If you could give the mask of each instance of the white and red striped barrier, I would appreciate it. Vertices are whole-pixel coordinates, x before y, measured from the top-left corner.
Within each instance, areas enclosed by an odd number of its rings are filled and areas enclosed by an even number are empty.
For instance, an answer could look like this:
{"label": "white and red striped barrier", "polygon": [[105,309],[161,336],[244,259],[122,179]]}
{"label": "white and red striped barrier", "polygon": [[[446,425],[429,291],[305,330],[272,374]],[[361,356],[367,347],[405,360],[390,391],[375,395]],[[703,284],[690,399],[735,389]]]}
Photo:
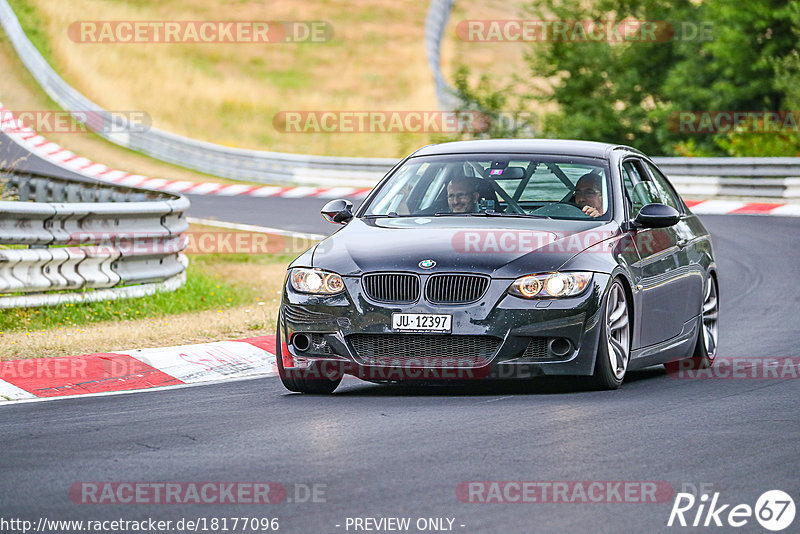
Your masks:
{"label": "white and red striped barrier", "polygon": [[277,372],[275,358],[275,335],[200,344],[83,355],[68,357],[35,358],[0,362],[0,402],[129,391],[251,377],[274,376]]}
{"label": "white and red striped barrier", "polygon": [[800,216],[800,204],[787,204],[773,203],[751,202],[728,200],[685,200],[685,202],[692,212],[698,214],[735,214],[758,215],[789,216],[795,217]]}
{"label": "white and red striped barrier", "polygon": [[0,103],[0,132],[26,150],[46,161],[67,170],[89,178],[115,184],[175,193],[226,196],[243,196],[297,198],[309,197],[324,198],[348,198],[357,199],[364,198],[371,189],[362,187],[334,187],[326,188],[301,186],[297,187],[263,186],[252,186],[240,184],[224,184],[209,182],[173,181],[164,179],[154,178],[113,169],[78,155],[45,138],[20,120],[8,109]]}

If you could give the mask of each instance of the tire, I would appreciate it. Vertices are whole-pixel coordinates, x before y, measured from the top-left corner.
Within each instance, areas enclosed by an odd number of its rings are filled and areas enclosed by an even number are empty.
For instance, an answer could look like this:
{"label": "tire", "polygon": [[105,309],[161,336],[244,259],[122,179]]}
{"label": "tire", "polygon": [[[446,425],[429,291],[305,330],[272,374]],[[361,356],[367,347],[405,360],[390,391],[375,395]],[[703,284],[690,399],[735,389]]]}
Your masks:
{"label": "tire", "polygon": [[713,366],[716,356],[718,341],[718,327],[719,307],[717,283],[713,275],[709,274],[707,287],[704,296],[704,300],[701,315],[701,326],[692,359],[698,369],[707,369]]}
{"label": "tire", "polygon": [[285,388],[293,392],[300,392],[295,384],[293,377],[289,375],[283,365],[283,361],[281,337],[281,321],[279,316],[276,332],[276,360],[279,376]]}
{"label": "tire", "polygon": [[619,388],[624,379],[630,359],[630,342],[631,338],[630,311],[625,290],[619,279],[613,279],[603,306],[601,329],[594,372],[590,380],[591,385],[596,389],[611,390]]}
{"label": "tire", "polygon": [[309,376],[302,370],[292,368],[286,369],[283,364],[283,359],[281,337],[281,322],[279,318],[277,329],[276,338],[276,356],[278,372],[280,378],[285,388],[292,392],[312,394],[331,394],[338,386],[342,380],[341,376],[333,380],[317,375]]}

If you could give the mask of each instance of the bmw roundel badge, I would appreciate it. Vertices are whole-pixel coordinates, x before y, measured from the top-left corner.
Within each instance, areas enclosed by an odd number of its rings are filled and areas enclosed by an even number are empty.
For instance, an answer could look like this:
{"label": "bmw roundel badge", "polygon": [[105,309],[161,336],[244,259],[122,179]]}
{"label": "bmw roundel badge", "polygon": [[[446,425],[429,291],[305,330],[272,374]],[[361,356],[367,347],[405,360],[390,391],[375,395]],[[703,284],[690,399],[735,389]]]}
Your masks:
{"label": "bmw roundel badge", "polygon": [[436,263],[434,260],[430,259],[426,259],[419,262],[419,267],[423,269],[430,269],[434,267],[435,267]]}

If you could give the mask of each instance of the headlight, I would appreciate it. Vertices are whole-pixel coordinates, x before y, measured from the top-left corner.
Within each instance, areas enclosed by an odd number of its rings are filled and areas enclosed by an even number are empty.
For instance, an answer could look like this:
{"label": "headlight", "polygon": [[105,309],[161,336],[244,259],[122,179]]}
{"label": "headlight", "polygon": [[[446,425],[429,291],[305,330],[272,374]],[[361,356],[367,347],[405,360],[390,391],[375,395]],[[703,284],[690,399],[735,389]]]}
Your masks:
{"label": "headlight", "polygon": [[291,285],[296,291],[304,293],[327,295],[335,294],[341,292],[344,288],[344,284],[341,276],[335,273],[315,269],[303,268],[294,268],[290,270],[289,277]]}
{"label": "headlight", "polygon": [[513,282],[509,289],[509,294],[524,298],[552,298],[576,296],[583,292],[589,284],[592,278],[592,273],[573,272],[559,273],[552,273],[528,275],[519,278]]}

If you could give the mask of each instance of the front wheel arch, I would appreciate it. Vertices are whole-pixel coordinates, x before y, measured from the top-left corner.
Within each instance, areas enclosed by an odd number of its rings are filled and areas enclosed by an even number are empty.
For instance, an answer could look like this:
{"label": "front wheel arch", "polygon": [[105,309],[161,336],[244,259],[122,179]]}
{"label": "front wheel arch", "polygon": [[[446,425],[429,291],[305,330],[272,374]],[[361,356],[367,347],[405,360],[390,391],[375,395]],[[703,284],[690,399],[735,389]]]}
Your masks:
{"label": "front wheel arch", "polygon": [[[593,388],[606,390],[619,388],[623,381],[630,363],[631,349],[633,342],[631,317],[632,307],[628,283],[624,276],[615,275],[611,277],[601,303],[600,310],[599,337],[595,357],[594,369],[589,381]],[[612,332],[620,331],[619,328],[625,328],[628,332],[620,334],[627,344],[627,352],[622,369],[615,370],[611,361],[613,339],[610,343]],[[624,316],[625,322],[616,327],[612,326]],[[618,307],[620,298],[625,298],[624,307]],[[615,319],[611,319],[618,309],[620,314]],[[616,304],[612,305],[612,293]],[[619,355],[617,355],[617,363],[620,364]],[[613,305],[615,312],[609,311]]]}
{"label": "front wheel arch", "polygon": [[635,306],[632,289],[632,285],[626,274],[620,273],[612,276],[611,282],[618,279],[621,283],[626,296],[629,316],[630,324],[630,344],[629,351],[632,352],[634,343],[635,335],[636,321]]}

